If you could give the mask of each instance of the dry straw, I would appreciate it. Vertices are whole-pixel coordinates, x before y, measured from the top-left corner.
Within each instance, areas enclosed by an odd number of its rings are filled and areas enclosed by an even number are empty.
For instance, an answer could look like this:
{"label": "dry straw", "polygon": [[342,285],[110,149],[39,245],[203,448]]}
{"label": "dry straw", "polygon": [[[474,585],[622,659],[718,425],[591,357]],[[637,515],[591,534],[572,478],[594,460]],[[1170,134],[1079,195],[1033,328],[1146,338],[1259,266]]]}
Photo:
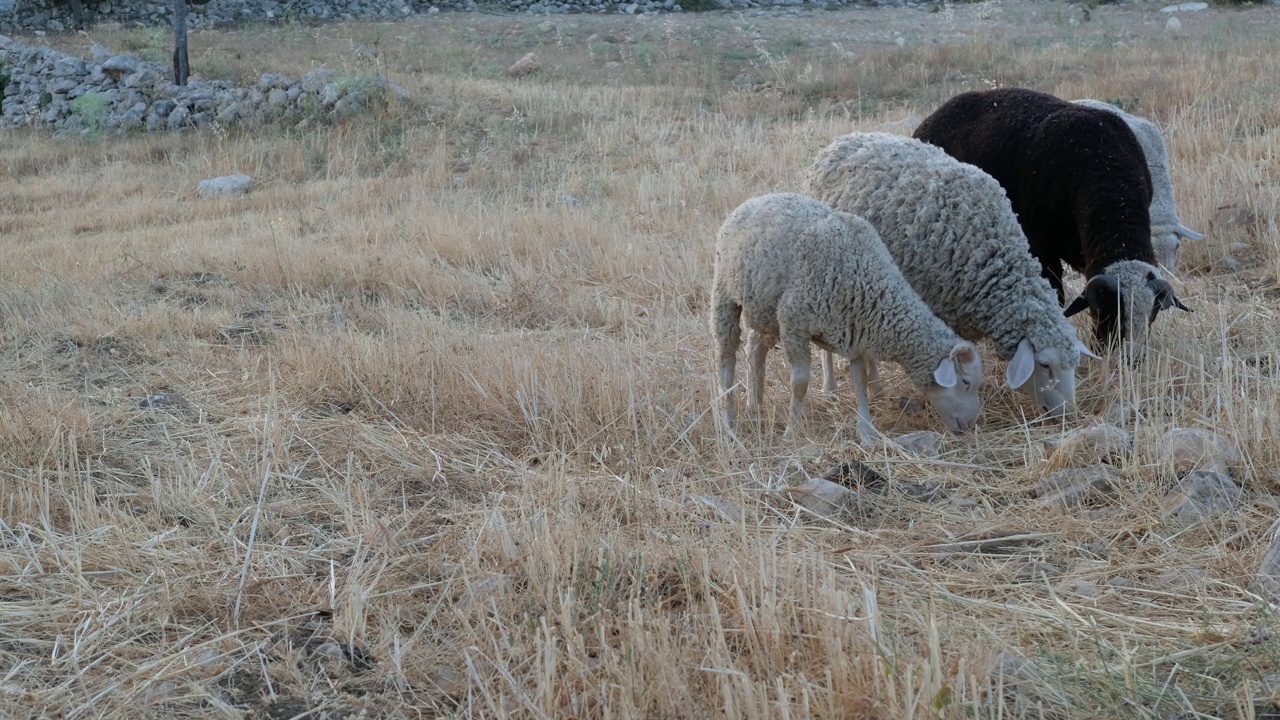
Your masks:
{"label": "dry straw", "polygon": [[[1154,7],[1101,5],[1082,23],[1075,6],[1036,2],[846,11],[779,18],[719,13],[661,18],[437,16],[391,24],[260,27],[192,35],[195,71],[249,79],[266,70],[297,75],[321,61],[350,73],[382,71],[415,93],[415,107],[300,132],[281,127],[78,142],[13,131],[0,137],[0,504],[0,715],[7,717],[664,717],[1253,717],[1270,706],[1280,634],[1252,576],[1275,527],[1280,399],[1276,381],[1279,168],[1275,15],[1261,8],[1190,13],[1173,36]],[[910,131],[915,118],[958,90],[1015,84],[1120,102],[1165,128],[1183,219],[1211,236],[1187,247],[1177,292],[1197,312],[1160,317],[1150,359],[1136,371],[1111,362],[1085,366],[1079,423],[1105,418],[1133,432],[1136,448],[1113,461],[1124,482],[1094,506],[1044,505],[1028,492],[1056,467],[1042,445],[1064,429],[1025,418],[1027,402],[990,380],[979,436],[945,441],[936,456],[858,448],[848,393],[833,404],[814,403],[806,440],[780,440],[786,369],[772,365],[763,425],[731,438],[718,423],[706,311],[713,233],[728,211],[752,194],[796,189],[808,161],[832,136],[855,129]],[[1189,525],[1173,523],[1159,503],[1176,481],[1157,441],[1173,426],[1207,427],[1233,439],[1246,458],[1237,506]],[[777,491],[857,458],[888,478],[849,513],[822,519]],[[936,428],[930,414],[899,402],[910,383],[891,366],[873,412],[886,431]],[[253,175],[258,188],[244,198],[198,201],[195,182],[232,171]],[[45,39],[75,50],[126,40],[122,30]],[[533,49],[544,69],[528,79],[507,80],[503,67]]]}

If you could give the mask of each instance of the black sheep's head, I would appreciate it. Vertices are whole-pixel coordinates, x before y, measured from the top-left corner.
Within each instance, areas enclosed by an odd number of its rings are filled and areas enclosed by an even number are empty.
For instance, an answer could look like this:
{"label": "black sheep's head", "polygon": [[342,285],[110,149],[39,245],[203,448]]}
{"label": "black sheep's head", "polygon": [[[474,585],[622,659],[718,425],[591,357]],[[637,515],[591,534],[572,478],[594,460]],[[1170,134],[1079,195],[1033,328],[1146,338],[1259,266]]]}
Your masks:
{"label": "black sheep's head", "polygon": [[1105,272],[1090,279],[1082,293],[1066,308],[1064,315],[1071,317],[1088,308],[1093,316],[1097,341],[1109,349],[1125,343],[1136,358],[1145,354],[1150,326],[1162,310],[1175,307],[1185,311],[1191,311],[1176,296],[1172,287],[1152,265],[1138,261],[1122,261],[1107,267]]}

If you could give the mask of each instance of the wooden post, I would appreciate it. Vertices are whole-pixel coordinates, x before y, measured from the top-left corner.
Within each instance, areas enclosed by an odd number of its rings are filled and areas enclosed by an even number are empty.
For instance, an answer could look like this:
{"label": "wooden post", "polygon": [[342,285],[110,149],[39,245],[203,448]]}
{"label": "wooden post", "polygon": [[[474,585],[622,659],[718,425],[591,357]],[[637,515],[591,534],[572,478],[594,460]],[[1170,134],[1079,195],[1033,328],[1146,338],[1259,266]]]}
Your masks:
{"label": "wooden post", "polygon": [[175,83],[180,86],[186,86],[189,73],[187,30],[186,24],[188,7],[187,0],[174,0],[173,13],[173,22],[175,46],[173,60]]}

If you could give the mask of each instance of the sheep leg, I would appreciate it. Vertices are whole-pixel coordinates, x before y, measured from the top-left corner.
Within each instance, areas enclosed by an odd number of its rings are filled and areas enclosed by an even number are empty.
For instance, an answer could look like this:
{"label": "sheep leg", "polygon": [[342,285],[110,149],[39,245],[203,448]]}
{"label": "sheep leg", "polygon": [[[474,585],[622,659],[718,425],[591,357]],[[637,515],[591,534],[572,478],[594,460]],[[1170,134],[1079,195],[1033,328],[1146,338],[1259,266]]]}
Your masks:
{"label": "sheep leg", "polygon": [[791,368],[791,385],[792,397],[789,421],[784,436],[795,437],[801,430],[803,419],[803,405],[811,375],[811,356],[808,337],[791,332],[784,331],[782,337],[782,345]]}
{"label": "sheep leg", "polygon": [[720,302],[715,307],[713,323],[718,341],[717,354],[720,378],[723,393],[725,419],[730,429],[736,425],[736,404],[734,394],[736,359],[737,352],[741,342],[741,327],[740,322],[741,306],[732,302]]}
{"label": "sheep leg", "polygon": [[852,358],[850,362],[850,376],[851,382],[854,386],[857,405],[857,431],[859,436],[863,441],[872,442],[878,440],[881,436],[874,426],[871,416],[869,407],[868,384],[868,363],[872,369],[876,366],[873,358]]}
{"label": "sheep leg", "polygon": [[757,331],[753,330],[748,333],[747,348],[748,370],[747,407],[748,413],[759,413],[762,399],[765,375],[765,359],[770,349],[777,340],[773,337],[766,337]]}
{"label": "sheep leg", "polygon": [[[864,361],[866,369],[867,384],[870,392],[880,394],[883,388],[880,375],[878,368],[878,361],[873,357],[869,356],[865,356]],[[851,375],[853,370],[851,367]]]}
{"label": "sheep leg", "polygon": [[830,398],[834,398],[836,391],[835,357],[831,351],[823,350],[822,355],[823,381],[822,389],[824,394]]}

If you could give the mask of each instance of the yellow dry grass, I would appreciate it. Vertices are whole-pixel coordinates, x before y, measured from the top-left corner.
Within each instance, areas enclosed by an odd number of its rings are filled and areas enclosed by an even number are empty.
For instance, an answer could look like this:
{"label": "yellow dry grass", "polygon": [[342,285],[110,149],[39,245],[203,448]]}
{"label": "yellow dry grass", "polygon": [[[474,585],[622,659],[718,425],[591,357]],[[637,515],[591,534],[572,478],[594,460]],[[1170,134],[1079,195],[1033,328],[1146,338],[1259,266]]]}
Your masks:
{"label": "yellow dry grass", "polygon": [[[287,25],[193,34],[194,70],[244,80],[268,70],[296,76],[321,61],[349,73],[383,72],[415,93],[415,106],[301,132],[275,127],[75,142],[7,130],[0,137],[0,702],[3,717],[127,718],[144,717],[1254,717],[1274,691],[1280,635],[1252,577],[1280,506],[1277,294],[1280,64],[1274,9],[1188,13],[1177,36],[1150,5],[1099,6],[1078,26],[1073,6],[1037,3],[804,14],[538,18],[443,14],[394,24]],[[807,162],[833,136],[856,129],[911,130],[910,120],[962,89],[1013,84],[1128,103],[1166,129],[1183,220],[1211,236],[1187,253],[1176,288],[1195,313],[1161,316],[1150,362],[1132,373],[1109,362],[1085,367],[1078,425],[1109,418],[1135,433],[1135,451],[1116,463],[1126,482],[1113,500],[1085,510],[1038,505],[1026,492],[1053,468],[1041,443],[1063,429],[1025,422],[1026,403],[989,376],[980,435],[947,440],[938,458],[858,448],[850,397],[812,405],[807,439],[783,442],[784,368],[774,357],[763,426],[733,441],[717,427],[706,306],[714,232],[729,210],[756,193],[798,189]],[[1155,441],[1172,426],[1209,427],[1234,439],[1248,459],[1239,507],[1187,528],[1174,523],[1158,506],[1175,481]],[[892,492],[839,519],[818,519],[776,491],[852,458],[869,462],[898,481],[941,483],[951,494],[937,502]],[[873,415],[887,433],[937,427],[927,412],[898,409],[910,383],[891,366]],[[245,198],[197,200],[198,180],[235,171],[253,175],[257,188]],[[137,30],[45,38],[62,49],[147,45]],[[1021,545],[970,553],[956,540],[1022,532]],[[508,80],[501,69],[531,49],[545,68],[526,80]],[[1212,224],[1223,204],[1253,212],[1249,223]]]}

